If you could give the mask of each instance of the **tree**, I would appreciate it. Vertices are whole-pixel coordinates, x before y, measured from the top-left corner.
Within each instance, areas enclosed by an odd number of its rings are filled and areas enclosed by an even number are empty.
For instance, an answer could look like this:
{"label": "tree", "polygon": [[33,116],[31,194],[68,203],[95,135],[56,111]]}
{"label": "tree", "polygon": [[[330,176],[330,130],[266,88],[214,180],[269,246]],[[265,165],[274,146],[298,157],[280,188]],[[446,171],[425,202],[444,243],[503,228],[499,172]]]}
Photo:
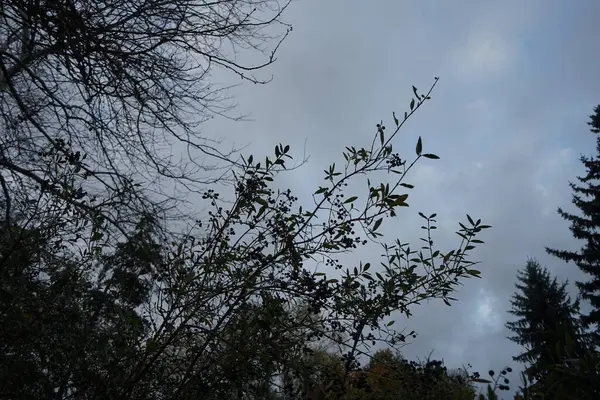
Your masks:
{"label": "tree", "polygon": [[[425,95],[416,91],[402,120],[393,115],[394,129],[389,135],[381,122],[368,146],[348,146],[338,161],[325,169],[324,178],[315,187],[312,203],[300,205],[291,190],[274,190],[274,180],[284,172],[291,157],[289,146],[277,145],[273,154],[258,162],[252,156],[244,157],[242,166],[235,167],[235,182],[230,198],[208,187],[202,197],[210,211],[176,239],[155,228],[158,216],[150,214],[139,217],[134,229],[116,242],[105,239],[110,222],[99,218],[90,227],[71,201],[59,202],[46,185],[33,192],[49,203],[40,208],[29,202],[19,202],[21,218],[10,217],[22,230],[40,231],[45,241],[34,240],[31,246],[19,245],[24,257],[42,252],[46,258],[15,258],[16,268],[4,269],[1,285],[13,297],[0,312],[2,356],[11,358],[0,377],[0,389],[10,398],[56,398],[159,399],[218,399],[236,397],[255,399],[277,396],[276,384],[303,383],[307,375],[300,354],[326,338],[336,342],[342,350],[339,364],[344,384],[356,366],[358,355],[377,342],[396,348],[407,339],[389,318],[393,313],[410,317],[412,308],[432,298],[451,304],[453,292],[464,279],[481,275],[468,253],[479,243],[478,234],[490,227],[471,217],[458,229],[459,245],[448,251],[435,248],[432,233],[436,227],[436,214],[422,214],[425,246],[415,250],[399,239],[385,240],[378,229],[408,206],[409,191],[414,187],[405,181],[416,162],[440,157],[423,151],[423,140],[418,138],[412,162],[393,152],[393,141],[406,122],[429,99],[435,83]],[[345,264],[339,257],[361,247],[369,248],[368,259]],[[366,186],[364,193],[346,192],[363,179]],[[30,377],[25,385],[16,386],[17,377]],[[18,337],[8,329],[17,323],[19,327]],[[285,304],[299,304],[299,310],[286,309]],[[325,383],[324,392],[335,386]],[[53,164],[59,172],[64,165]]]}
{"label": "tree", "polygon": [[[47,194],[68,202],[89,218],[95,218],[98,214],[125,233],[136,224],[141,214],[178,216],[175,206],[185,199],[185,193],[174,197],[172,189],[199,192],[208,183],[218,181],[235,160],[232,153],[223,153],[212,140],[201,135],[199,124],[215,115],[230,116],[223,88],[212,85],[208,79],[215,66],[253,83],[267,83],[254,74],[275,61],[275,52],[291,28],[279,20],[289,1],[267,0],[221,0],[210,2],[194,0],[122,0],[112,1],[78,0],[14,0],[0,4],[0,160],[2,189],[5,197],[16,191],[32,192],[44,185]],[[263,57],[257,64],[244,63],[245,55]],[[63,167],[56,171],[53,167],[58,164]]]}
{"label": "tree", "polygon": [[[79,255],[71,252],[69,246],[55,236],[55,232],[45,227],[18,228],[14,226],[2,232],[5,239],[0,247],[2,280],[1,289],[5,295],[0,304],[0,398],[89,398],[99,394],[111,398],[122,376],[132,367],[129,361],[139,355],[138,343],[148,332],[150,327],[140,308],[148,300],[152,265],[159,262],[158,244],[153,241],[152,224],[141,221],[135,234],[110,254],[100,255],[87,251]],[[94,272],[99,274],[95,277],[88,276]]]}
{"label": "tree", "polygon": [[586,348],[581,327],[577,321],[579,304],[577,300],[572,302],[566,290],[567,282],[559,283],[556,278],[552,278],[546,268],[541,266],[535,259],[529,259],[523,270],[519,271],[517,276],[518,282],[515,286],[517,290],[512,296],[510,313],[519,319],[507,322],[506,327],[515,334],[508,339],[524,347],[524,351],[512,359],[525,364],[527,377],[538,382],[540,390],[544,390],[547,396],[556,395],[548,392],[547,378],[554,365],[561,364],[563,360],[558,357],[563,354],[563,349],[569,345],[574,354],[582,354]]}
{"label": "tree", "polygon": [[[582,177],[577,177],[580,185],[569,183],[573,193],[572,202],[580,211],[580,215],[569,213],[560,208],[558,210],[559,215],[570,223],[570,230],[575,238],[583,241],[583,247],[578,251],[571,251],[546,248],[547,252],[567,262],[573,262],[586,274],[591,278],[585,282],[576,282],[583,300],[588,301],[591,306],[591,311],[581,316],[584,326],[592,329],[596,343],[600,343],[600,186],[599,182],[600,176],[600,136],[596,136],[596,157],[581,156],[580,160],[586,168],[586,175]],[[600,106],[596,106],[588,124],[591,128],[591,132],[597,135],[600,133]]]}
{"label": "tree", "polygon": [[339,392],[333,392],[330,398],[341,398],[334,396],[342,394],[344,399],[368,400],[417,399],[443,399],[472,400],[475,396],[475,390],[472,379],[475,379],[463,370],[460,374],[454,373],[449,373],[442,361],[435,360],[428,358],[423,362],[409,361],[404,359],[398,352],[394,352],[389,348],[376,351],[365,365],[352,371],[344,383],[343,370],[340,365],[332,364],[332,375],[337,376],[339,383],[336,387]]}

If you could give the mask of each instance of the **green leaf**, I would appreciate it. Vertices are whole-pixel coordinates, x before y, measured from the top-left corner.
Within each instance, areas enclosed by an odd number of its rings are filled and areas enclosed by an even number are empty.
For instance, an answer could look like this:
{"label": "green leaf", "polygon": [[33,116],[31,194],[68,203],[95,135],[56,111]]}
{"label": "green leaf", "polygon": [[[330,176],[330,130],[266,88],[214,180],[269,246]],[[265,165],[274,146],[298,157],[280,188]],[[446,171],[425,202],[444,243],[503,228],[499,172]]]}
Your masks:
{"label": "green leaf", "polygon": [[475,225],[475,224],[472,218],[467,214],[467,218],[469,222],[471,225]]}
{"label": "green leaf", "polygon": [[415,103],[415,99],[413,98],[410,103],[410,110],[412,111],[414,109]]}
{"label": "green leaf", "polygon": [[396,206],[404,204],[408,196],[408,194],[404,194],[399,196],[391,203],[392,206]]}
{"label": "green leaf", "polygon": [[428,153],[424,154],[423,153],[423,157],[430,159],[439,159],[440,157],[434,154]]}
{"label": "green leaf", "polygon": [[353,196],[345,200],[343,204],[345,204],[353,202],[358,198],[357,196]]}
{"label": "green leaf", "polygon": [[372,229],[374,231],[376,231],[379,227],[381,224],[383,220],[383,218],[381,218],[377,220],[374,225]]}
{"label": "green leaf", "polygon": [[327,188],[323,187],[321,187],[313,194],[319,194],[323,193],[327,191]]}
{"label": "green leaf", "polygon": [[468,270],[467,269],[467,273],[473,276],[480,277],[478,276],[482,273],[478,270],[472,269]]}
{"label": "green leaf", "polygon": [[406,188],[413,189],[414,187],[415,186],[407,183],[400,183],[400,186],[402,186]]}
{"label": "green leaf", "polygon": [[267,200],[266,200],[262,198],[255,198],[255,201],[261,205],[265,207],[269,206],[268,205],[268,204]]}
{"label": "green leaf", "polygon": [[368,270],[370,267],[371,266],[370,263],[366,263],[364,266],[363,271],[368,271]]}
{"label": "green leaf", "polygon": [[419,136],[416,147],[416,153],[419,157],[421,155],[422,151],[422,140],[420,136]]}
{"label": "green leaf", "polygon": [[257,219],[266,211],[267,207],[268,206],[264,206],[260,208],[256,216]]}
{"label": "green leaf", "polygon": [[393,116],[394,122],[397,127],[399,126],[399,121],[395,114],[395,112],[393,112]]}
{"label": "green leaf", "polygon": [[393,320],[391,321],[390,321],[385,325],[389,327],[390,326],[394,324],[396,322]]}

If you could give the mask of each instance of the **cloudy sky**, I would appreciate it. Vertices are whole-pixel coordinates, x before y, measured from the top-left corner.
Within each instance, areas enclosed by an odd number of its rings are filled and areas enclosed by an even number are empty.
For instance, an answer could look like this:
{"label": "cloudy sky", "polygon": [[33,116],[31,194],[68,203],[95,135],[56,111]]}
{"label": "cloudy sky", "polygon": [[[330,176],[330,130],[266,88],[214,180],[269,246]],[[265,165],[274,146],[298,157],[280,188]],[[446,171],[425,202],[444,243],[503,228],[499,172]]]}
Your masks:
{"label": "cloudy sky", "polygon": [[411,84],[425,91],[437,75],[441,79],[429,103],[413,117],[402,134],[405,156],[413,156],[415,138],[422,135],[425,151],[437,153],[442,160],[424,160],[407,180],[417,186],[410,198],[411,207],[386,226],[386,234],[418,241],[417,212],[438,213],[440,243],[453,244],[452,230],[467,212],[493,226],[482,238],[487,242],[472,255],[482,263],[483,280],[469,280],[459,293],[459,302],[449,309],[440,302],[428,304],[414,310],[414,318],[396,321],[398,328],[414,329],[420,334],[403,352],[409,357],[424,357],[432,350],[451,367],[470,362],[479,371],[516,364],[510,358],[519,350],[505,338],[508,333],[503,327],[517,269],[524,265],[528,256],[536,257],[561,279],[579,279],[577,268],[546,256],[543,246],[577,248],[565,222],[554,212],[559,205],[570,207],[568,181],[584,171],[578,160],[579,153],[592,154],[594,139],[586,124],[593,107],[600,102],[600,47],[599,1],[513,0],[501,1],[297,0],[290,7],[284,19],[295,27],[292,34],[280,49],[278,61],[268,72],[275,77],[270,85],[243,85],[233,91],[240,113],[251,113],[252,122],[213,121],[206,126],[207,133],[228,143],[249,144],[246,153],[268,155],[279,141],[291,145],[293,154],[301,158],[305,142],[309,162],[286,178],[290,187],[301,192],[314,191],[324,168],[341,157],[345,145],[369,145],[375,123],[382,119],[392,126],[391,111],[404,112],[411,97]]}

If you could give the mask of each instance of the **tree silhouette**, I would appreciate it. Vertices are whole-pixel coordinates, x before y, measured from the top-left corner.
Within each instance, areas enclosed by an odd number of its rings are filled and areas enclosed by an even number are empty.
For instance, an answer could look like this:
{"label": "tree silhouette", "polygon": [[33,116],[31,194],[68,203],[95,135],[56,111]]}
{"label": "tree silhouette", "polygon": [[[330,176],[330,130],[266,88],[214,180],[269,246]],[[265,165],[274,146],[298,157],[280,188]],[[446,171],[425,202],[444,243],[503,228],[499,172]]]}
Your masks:
{"label": "tree silhouette", "polygon": [[[574,354],[582,355],[585,349],[582,331],[577,320],[579,306],[578,301],[571,301],[566,291],[567,282],[560,284],[556,278],[552,278],[546,268],[542,267],[535,259],[529,259],[523,270],[518,272],[516,287],[517,291],[512,296],[510,313],[518,319],[506,322],[506,327],[515,334],[508,339],[524,347],[523,351],[512,359],[526,365],[526,373],[529,379],[539,382],[538,386],[546,384],[546,379],[554,365],[563,363],[560,357],[568,343],[572,343]],[[544,392],[549,388],[543,387]]]}
{"label": "tree silhouette", "polygon": [[574,262],[583,272],[589,276],[589,280],[585,282],[576,282],[581,294],[582,299],[589,302],[592,308],[589,313],[582,315],[582,321],[586,327],[591,328],[594,334],[596,343],[600,343],[600,181],[600,135],[600,106],[596,106],[588,124],[591,128],[591,132],[596,135],[596,157],[581,156],[580,161],[584,164],[586,171],[586,176],[576,178],[581,184],[569,183],[573,192],[572,203],[578,208],[580,215],[572,214],[559,207],[558,212],[562,218],[570,222],[570,229],[574,237],[584,242],[582,248],[578,251],[559,250],[546,248],[549,253],[567,262]]}

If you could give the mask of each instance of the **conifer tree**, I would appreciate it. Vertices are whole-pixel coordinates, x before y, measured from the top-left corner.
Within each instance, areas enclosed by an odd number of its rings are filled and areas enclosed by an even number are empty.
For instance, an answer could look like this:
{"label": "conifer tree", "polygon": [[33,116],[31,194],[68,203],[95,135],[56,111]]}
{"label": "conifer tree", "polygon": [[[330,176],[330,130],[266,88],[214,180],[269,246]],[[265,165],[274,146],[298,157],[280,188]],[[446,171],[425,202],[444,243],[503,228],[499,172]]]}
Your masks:
{"label": "conifer tree", "polygon": [[565,348],[569,342],[574,352],[581,353],[584,347],[581,327],[578,320],[578,300],[572,301],[566,291],[567,282],[559,283],[556,278],[552,278],[546,268],[541,266],[535,259],[529,259],[524,269],[518,272],[516,285],[517,290],[512,297],[509,313],[517,317],[516,320],[507,322],[506,327],[515,334],[508,339],[524,347],[523,352],[512,358],[516,361],[526,364],[525,371],[529,379],[537,381],[542,386],[553,367],[559,362]]}
{"label": "conifer tree", "polygon": [[558,212],[562,218],[570,222],[570,229],[574,237],[583,241],[583,247],[578,251],[571,251],[546,248],[547,252],[567,262],[573,261],[580,269],[590,277],[586,282],[576,282],[577,286],[580,291],[582,299],[589,302],[592,309],[581,317],[584,326],[592,329],[596,344],[600,342],[600,135],[600,105],[595,107],[594,112],[588,123],[591,127],[590,131],[596,135],[596,156],[587,157],[582,155],[580,161],[585,165],[586,175],[582,177],[576,177],[580,184],[569,183],[573,193],[572,202],[580,211],[579,215],[569,213],[559,207]]}

